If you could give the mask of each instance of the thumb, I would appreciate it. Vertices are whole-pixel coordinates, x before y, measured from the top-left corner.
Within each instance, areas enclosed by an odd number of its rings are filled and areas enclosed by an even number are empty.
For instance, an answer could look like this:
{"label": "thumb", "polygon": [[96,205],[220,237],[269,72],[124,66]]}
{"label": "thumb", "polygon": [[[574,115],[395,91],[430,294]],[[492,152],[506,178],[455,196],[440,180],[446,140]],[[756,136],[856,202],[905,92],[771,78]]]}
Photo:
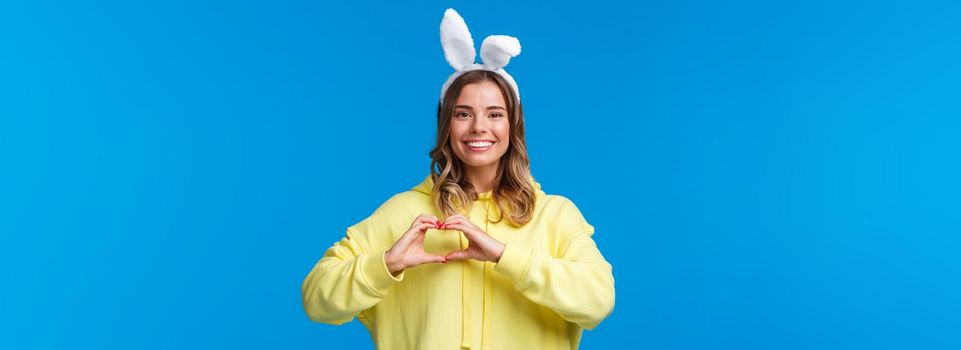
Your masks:
{"label": "thumb", "polygon": [[426,254],[423,259],[422,263],[446,263],[447,261],[446,257],[432,254]]}
{"label": "thumb", "polygon": [[467,250],[461,250],[459,251],[454,251],[449,253],[444,257],[448,260],[464,260],[469,258],[469,255]]}

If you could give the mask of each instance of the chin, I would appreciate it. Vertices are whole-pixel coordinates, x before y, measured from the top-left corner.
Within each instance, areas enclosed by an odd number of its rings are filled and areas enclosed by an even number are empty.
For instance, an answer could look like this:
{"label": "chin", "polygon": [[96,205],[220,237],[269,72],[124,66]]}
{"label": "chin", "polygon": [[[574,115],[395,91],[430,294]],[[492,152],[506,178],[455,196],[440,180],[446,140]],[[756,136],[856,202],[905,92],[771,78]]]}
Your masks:
{"label": "chin", "polygon": [[475,156],[460,154],[457,155],[459,159],[464,165],[472,167],[479,167],[488,166],[494,164],[496,164],[496,160],[491,160],[486,158],[480,158]]}
{"label": "chin", "polygon": [[[488,154],[476,154],[469,149],[457,148],[454,153],[465,166],[476,167],[481,167],[495,165],[499,162],[502,157],[506,154],[506,150],[503,152],[495,152],[498,150],[490,150]],[[493,153],[499,153],[496,157],[492,156]]]}
{"label": "chin", "polygon": [[488,165],[493,163],[485,159],[469,158],[461,157],[461,161],[466,165],[473,167],[476,167]]}

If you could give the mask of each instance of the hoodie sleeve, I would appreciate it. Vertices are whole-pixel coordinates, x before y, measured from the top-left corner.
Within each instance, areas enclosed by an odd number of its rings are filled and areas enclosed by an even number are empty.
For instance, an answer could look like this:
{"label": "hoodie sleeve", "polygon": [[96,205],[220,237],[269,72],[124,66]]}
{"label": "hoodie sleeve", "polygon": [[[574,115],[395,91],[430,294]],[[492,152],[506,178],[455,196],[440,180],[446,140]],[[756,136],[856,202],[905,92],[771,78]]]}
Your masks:
{"label": "hoodie sleeve", "polygon": [[383,244],[370,244],[379,238],[390,237],[387,224],[383,219],[383,206],[365,220],[347,229],[346,236],[328,248],[323,256],[306,277],[302,285],[302,302],[307,315],[312,321],[339,325],[350,321],[361,312],[374,306],[387,295],[389,287],[403,280],[405,271],[395,277],[389,271],[386,265]]}
{"label": "hoodie sleeve", "polygon": [[589,330],[593,329],[612,312],[615,300],[614,283],[612,267],[603,257],[592,238],[594,227],[588,224],[574,204],[566,198],[552,220],[557,223],[551,227],[562,239],[558,253],[554,256],[542,248],[532,248],[516,242],[508,242],[498,263],[494,264],[494,270],[504,274],[513,281],[516,290],[533,302],[550,308],[567,320]]}

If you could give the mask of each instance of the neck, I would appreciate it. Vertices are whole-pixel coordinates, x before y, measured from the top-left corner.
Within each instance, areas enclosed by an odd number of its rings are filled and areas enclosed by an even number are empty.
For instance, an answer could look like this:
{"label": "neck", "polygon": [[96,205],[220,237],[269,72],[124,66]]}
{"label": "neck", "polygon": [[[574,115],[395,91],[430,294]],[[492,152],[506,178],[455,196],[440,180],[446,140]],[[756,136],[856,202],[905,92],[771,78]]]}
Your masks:
{"label": "neck", "polygon": [[489,191],[493,189],[495,179],[497,172],[497,163],[488,166],[474,167],[466,166],[467,171],[465,175],[466,180],[472,184],[478,194]]}

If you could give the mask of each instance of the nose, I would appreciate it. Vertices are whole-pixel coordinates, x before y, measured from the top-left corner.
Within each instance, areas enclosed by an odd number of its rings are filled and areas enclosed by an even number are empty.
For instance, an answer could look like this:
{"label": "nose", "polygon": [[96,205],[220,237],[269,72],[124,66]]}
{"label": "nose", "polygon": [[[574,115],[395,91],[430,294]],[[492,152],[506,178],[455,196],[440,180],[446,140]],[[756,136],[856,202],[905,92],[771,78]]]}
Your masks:
{"label": "nose", "polygon": [[471,125],[471,133],[482,133],[486,132],[489,128],[489,119],[482,117],[473,118]]}

